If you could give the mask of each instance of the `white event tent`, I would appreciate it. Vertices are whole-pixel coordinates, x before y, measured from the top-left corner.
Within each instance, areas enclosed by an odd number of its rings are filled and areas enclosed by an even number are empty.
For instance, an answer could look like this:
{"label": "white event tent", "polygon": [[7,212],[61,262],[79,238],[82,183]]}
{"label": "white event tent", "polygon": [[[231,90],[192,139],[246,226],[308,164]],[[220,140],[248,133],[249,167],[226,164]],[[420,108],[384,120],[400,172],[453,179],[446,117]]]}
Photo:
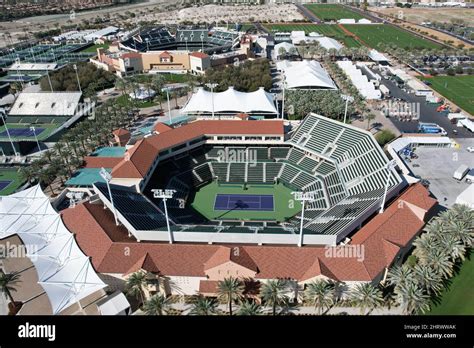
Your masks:
{"label": "white event tent", "polygon": [[277,69],[283,72],[286,83],[286,88],[291,89],[320,89],[337,90],[337,87],[329,75],[319,62],[315,61],[309,61],[305,60],[301,61],[285,61],[277,62]]}
{"label": "white event tent", "polygon": [[201,87],[192,96],[188,102],[184,107],[182,112],[189,115],[196,114],[209,114],[213,112],[220,115],[232,115],[238,113],[242,113],[265,116],[266,115],[276,115],[278,114],[272,94],[267,92],[261,87],[256,91],[247,93],[236,91],[233,87],[229,87],[225,92],[210,92],[205,90]]}
{"label": "white event tent", "polygon": [[45,291],[51,303],[53,314],[57,314],[71,305],[106,286],[95,272],[89,258],[80,249],[71,233],[65,226],[59,214],[52,206],[48,198],[38,184],[28,189],[0,198],[0,239],[6,238],[16,234],[22,239],[27,251],[27,255],[31,260],[38,274],[39,283]]}

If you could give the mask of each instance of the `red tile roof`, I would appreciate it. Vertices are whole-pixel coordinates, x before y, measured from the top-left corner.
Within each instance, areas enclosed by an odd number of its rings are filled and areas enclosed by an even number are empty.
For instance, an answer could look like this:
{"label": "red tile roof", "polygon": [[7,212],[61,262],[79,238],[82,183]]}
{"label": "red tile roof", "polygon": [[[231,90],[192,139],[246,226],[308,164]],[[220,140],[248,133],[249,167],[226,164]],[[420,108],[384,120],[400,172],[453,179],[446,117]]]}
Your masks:
{"label": "red tile roof", "polygon": [[115,157],[108,157],[90,156],[86,156],[84,159],[85,164],[84,165],[85,168],[112,168],[116,166],[122,159],[123,158]]}
{"label": "red tile roof", "polygon": [[206,54],[201,52],[194,52],[190,54],[191,56],[196,57],[202,59],[207,58],[210,56]]}
{"label": "red tile roof", "polygon": [[202,294],[216,294],[217,292],[218,281],[206,280],[201,280],[199,284],[199,292]]}
{"label": "red tile roof", "polygon": [[127,130],[122,128],[120,128],[115,130],[111,133],[114,135],[121,136],[125,135],[129,135],[131,134],[130,131]]}
{"label": "red tile roof", "polygon": [[163,150],[186,142],[204,135],[284,135],[284,129],[283,122],[274,120],[268,121],[221,120],[203,120],[196,121],[144,139],[138,142],[128,151],[128,155],[117,166],[113,168],[112,176],[118,178],[143,178],[148,171],[158,153]]}
{"label": "red tile roof", "polygon": [[155,131],[159,133],[163,133],[173,129],[174,128],[172,128],[165,124],[160,122],[159,122],[155,124],[154,129]]}
{"label": "red tile roof", "polygon": [[[92,257],[93,264],[98,272],[123,274],[139,267],[171,276],[205,276],[205,270],[232,261],[257,272],[255,279],[290,278],[302,281],[321,275],[340,281],[368,281],[373,279],[392,263],[401,247],[408,245],[424,226],[424,222],[414,213],[409,205],[398,205],[401,200],[414,205],[418,202],[431,210],[437,202],[429,196],[429,192],[420,183],[410,187],[382,213],[378,215],[353,236],[351,244],[345,247],[338,246],[344,251],[352,251],[354,246],[360,246],[364,258],[360,260],[356,257],[336,257],[327,254],[327,248],[320,246],[299,248],[295,246],[259,246],[239,245],[225,246],[202,244],[170,244],[150,242],[137,242],[128,237],[124,228],[115,226],[111,212],[103,209],[101,205],[81,204],[76,207],[65,210],[62,214],[66,226],[74,233],[80,246],[86,254]],[[239,254],[233,254],[232,250],[238,246]]]}

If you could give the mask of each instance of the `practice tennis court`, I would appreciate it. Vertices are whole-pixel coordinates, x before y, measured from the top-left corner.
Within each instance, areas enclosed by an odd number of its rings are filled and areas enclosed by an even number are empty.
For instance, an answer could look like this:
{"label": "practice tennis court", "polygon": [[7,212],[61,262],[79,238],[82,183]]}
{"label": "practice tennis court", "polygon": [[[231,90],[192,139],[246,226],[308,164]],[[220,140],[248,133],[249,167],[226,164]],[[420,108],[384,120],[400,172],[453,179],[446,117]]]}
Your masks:
{"label": "practice tennis court", "polygon": [[[9,128],[8,131],[11,137],[33,137],[36,133],[36,137],[44,131],[44,128],[35,128],[34,132],[28,128]],[[4,130],[4,131],[0,133],[0,137],[4,137],[8,136],[8,134],[6,130]]]}
{"label": "practice tennis court", "polygon": [[1,191],[8,187],[12,182],[13,181],[9,180],[7,181],[0,181],[0,191]]}
{"label": "practice tennis court", "polygon": [[232,210],[236,209],[240,210],[257,211],[274,211],[274,200],[273,195],[252,195],[230,194],[217,194],[215,199],[214,210]]}

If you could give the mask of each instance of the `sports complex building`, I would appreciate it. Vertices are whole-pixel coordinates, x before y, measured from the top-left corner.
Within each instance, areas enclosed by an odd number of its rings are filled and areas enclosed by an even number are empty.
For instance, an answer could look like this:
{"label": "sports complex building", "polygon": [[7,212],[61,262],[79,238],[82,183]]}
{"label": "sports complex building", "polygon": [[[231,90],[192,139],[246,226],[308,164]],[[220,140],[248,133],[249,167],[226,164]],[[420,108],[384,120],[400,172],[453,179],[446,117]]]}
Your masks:
{"label": "sports complex building", "polygon": [[[89,256],[96,271],[109,277],[108,281],[119,286],[132,272],[145,271],[160,277],[166,294],[206,295],[215,296],[218,281],[230,276],[252,279],[257,282],[280,278],[290,279],[300,291],[306,283],[318,279],[329,279],[345,283],[346,288],[361,282],[379,282],[385,278],[388,267],[403,257],[433,211],[436,201],[421,184],[408,186],[395,170],[369,132],[311,113],[296,128],[281,120],[199,120],[173,128],[161,126],[161,132],[143,139],[128,149],[111,170],[110,194],[106,182],[96,182],[90,190],[93,194],[89,201],[62,211],[61,216],[67,228],[74,234],[81,249]],[[302,221],[302,204],[294,198],[293,192],[313,192],[312,200],[306,202]],[[173,189],[174,195],[165,201],[154,197],[154,189]],[[386,187],[387,191],[385,210],[379,213]],[[169,230],[165,214],[166,210],[169,217]],[[300,226],[303,238],[300,246]]]}
{"label": "sports complex building", "polygon": [[[112,168],[111,190],[114,208],[105,183],[96,183],[93,188],[104,205],[116,213],[118,220],[137,241],[275,244],[312,244],[335,245],[360,226],[380,208],[386,188],[388,201],[405,187],[405,183],[395,170],[388,165],[389,161],[370,133],[312,113],[297,127],[293,129],[280,120],[200,120],[142,139],[126,151],[122,160]],[[167,229],[163,200],[154,198],[152,189],[170,189],[175,191],[173,198],[166,200],[171,226]],[[302,234],[300,237],[302,204],[295,199],[293,192],[312,192],[314,198],[305,204]]]}

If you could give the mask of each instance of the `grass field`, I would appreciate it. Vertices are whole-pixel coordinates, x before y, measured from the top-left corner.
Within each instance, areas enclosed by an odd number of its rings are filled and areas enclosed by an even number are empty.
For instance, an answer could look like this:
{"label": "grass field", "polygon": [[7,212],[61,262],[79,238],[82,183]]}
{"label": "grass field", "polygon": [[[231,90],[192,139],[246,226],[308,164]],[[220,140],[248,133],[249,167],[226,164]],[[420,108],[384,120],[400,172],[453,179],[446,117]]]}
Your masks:
{"label": "grass field", "polygon": [[390,44],[394,44],[401,48],[408,49],[427,49],[440,48],[441,46],[435,43],[416,36],[408,32],[389,25],[380,24],[364,25],[359,25],[344,25],[344,27],[354,34],[360,39],[372,48],[378,48],[379,43]]}
{"label": "grass field", "polygon": [[362,45],[352,37],[348,36],[344,32],[340,27],[336,25],[324,24],[266,24],[265,26],[268,30],[278,32],[305,31],[307,35],[314,32],[330,37],[341,42],[347,47],[358,47]]}
{"label": "grass field", "polygon": [[[301,204],[294,200],[290,189],[280,184],[276,185],[266,185],[256,186],[248,185],[248,189],[244,190],[242,186],[234,185],[228,185],[220,186],[215,182],[203,187],[198,191],[192,204],[193,208],[209,219],[253,220],[269,220],[282,221],[293,216],[301,211]],[[274,211],[250,211],[236,210],[230,211],[214,210],[214,205],[217,194],[237,194],[274,195]]]}
{"label": "grass field", "polygon": [[474,315],[474,298],[472,288],[474,281],[474,252],[471,252],[469,259],[467,258],[463,263],[459,272],[452,280],[452,282],[446,290],[442,294],[440,298],[440,302],[432,305],[432,310],[426,314],[431,315]]}
{"label": "grass field", "polygon": [[366,18],[360,14],[342,6],[333,4],[313,4],[311,5],[305,5],[308,9],[322,21],[327,21],[343,19],[357,19],[355,20]]}
{"label": "grass field", "polygon": [[26,181],[22,179],[20,175],[16,169],[8,169],[0,168],[0,181],[11,181],[11,183],[2,190],[0,190],[0,196],[3,196],[8,195],[14,192]]}
{"label": "grass field", "polygon": [[474,76],[470,75],[466,75],[462,76],[439,76],[422,79],[431,83],[431,87],[446,98],[454,103],[472,115],[474,115]]}
{"label": "grass field", "polygon": [[107,44],[96,44],[94,45],[89,47],[81,51],[82,52],[92,53],[96,53],[97,52],[97,48],[101,48],[108,49],[109,47],[109,45]]}

